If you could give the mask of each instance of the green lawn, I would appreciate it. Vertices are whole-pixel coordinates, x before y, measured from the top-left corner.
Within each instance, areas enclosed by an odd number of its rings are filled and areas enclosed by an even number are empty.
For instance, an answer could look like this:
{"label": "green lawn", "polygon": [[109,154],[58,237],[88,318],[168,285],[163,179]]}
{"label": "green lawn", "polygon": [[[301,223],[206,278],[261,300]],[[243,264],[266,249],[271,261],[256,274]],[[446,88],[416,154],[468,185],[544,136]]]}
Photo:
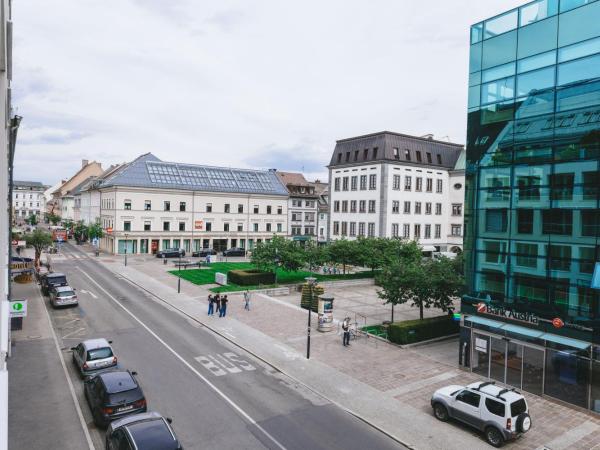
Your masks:
{"label": "green lawn", "polygon": [[[171,270],[170,273],[198,285],[211,284],[215,284],[215,272],[226,273],[232,270],[247,269],[255,267],[250,263],[232,263],[221,262],[217,263],[212,263],[209,268],[205,269]],[[372,272],[360,272],[349,274],[326,275],[317,273],[317,274],[306,271],[288,272],[280,269],[277,273],[277,281],[280,285],[300,283],[307,277],[314,276],[318,281],[348,279],[356,279],[373,278]],[[269,287],[276,287],[275,285],[265,286],[239,286],[232,284],[225,286],[216,287],[210,290],[216,292],[228,292],[249,289],[250,290]]]}

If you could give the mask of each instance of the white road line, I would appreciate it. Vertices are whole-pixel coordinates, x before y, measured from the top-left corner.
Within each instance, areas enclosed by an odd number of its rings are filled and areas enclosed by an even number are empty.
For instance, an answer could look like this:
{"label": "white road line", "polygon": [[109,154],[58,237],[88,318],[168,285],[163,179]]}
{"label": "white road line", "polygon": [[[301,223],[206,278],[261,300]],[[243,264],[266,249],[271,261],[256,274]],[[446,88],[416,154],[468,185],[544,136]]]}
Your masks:
{"label": "white road line", "polygon": [[65,339],[73,335],[73,334],[80,333],[78,332],[82,331],[86,329],[82,327],[83,328],[79,328],[79,329],[69,333],[61,337],[63,338],[60,339]]}
{"label": "white road line", "polygon": [[[59,355],[60,360],[75,407],[81,425],[88,445],[89,450],[95,450],[87,425],[84,418],[70,377],[61,351],[57,337],[52,324],[50,316],[45,305],[43,308],[44,309],[54,341],[56,350]],[[43,300],[38,291],[38,296],[43,303]]]}
{"label": "white road line", "polygon": [[247,413],[224,393],[205,377],[170,346],[135,315],[113,296],[108,292],[80,267],[76,267],[84,275],[137,322],[168,350],[217,394],[222,398],[235,410],[244,418],[259,430],[279,448],[282,450],[286,450],[286,448],[261,426]]}

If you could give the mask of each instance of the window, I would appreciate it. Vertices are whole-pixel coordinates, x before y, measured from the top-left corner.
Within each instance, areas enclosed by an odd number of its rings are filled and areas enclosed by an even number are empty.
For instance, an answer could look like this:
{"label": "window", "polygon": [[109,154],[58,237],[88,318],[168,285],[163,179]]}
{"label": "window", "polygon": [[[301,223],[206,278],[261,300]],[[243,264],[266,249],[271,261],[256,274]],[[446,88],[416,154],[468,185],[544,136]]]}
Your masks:
{"label": "window", "polygon": [[314,221],[315,219],[315,213],[313,212],[305,212],[304,215],[304,220],[310,222]]}
{"label": "window", "polygon": [[411,159],[411,157],[409,149],[406,149],[404,150],[405,154],[405,159],[408,161],[412,160]]}
{"label": "window", "polygon": [[596,200],[598,193],[600,189],[600,173],[596,171],[591,172],[583,172],[583,200]]}
{"label": "window", "polygon": [[226,213],[230,213],[230,204],[225,204],[224,207],[224,212]]}
{"label": "window", "polygon": [[400,190],[401,180],[401,179],[400,175],[394,175],[393,178],[393,190]]}
{"label": "window", "polygon": [[437,180],[436,181],[436,192],[438,193],[442,193],[443,191],[443,180],[439,179]]}
{"label": "window", "polygon": [[368,149],[364,149],[363,154],[364,161],[365,160],[369,159],[368,158]]}
{"label": "window", "polygon": [[421,234],[421,228],[420,224],[415,224],[414,227],[414,238],[416,239],[420,238]]}
{"label": "window", "polygon": [[414,152],[416,153],[416,158],[417,162],[421,162],[422,161],[421,152],[419,151]]}
{"label": "window", "polygon": [[365,224],[364,222],[360,222],[358,228],[358,235],[364,237],[365,235]]}
{"label": "window", "polygon": [[504,418],[505,416],[505,404],[496,400],[486,397],[485,400],[485,405],[487,410],[491,413],[497,416]]}
{"label": "window", "polygon": [[347,213],[348,211],[348,202],[349,201],[346,200],[342,201],[342,211],[343,213]]}
{"label": "window", "polygon": [[354,161],[357,161],[358,159],[359,154],[359,150],[355,150],[354,155]]}
{"label": "window", "polygon": [[522,267],[537,268],[538,244],[516,243],[516,265]]}
{"label": "window", "polygon": [[[266,209],[266,213],[269,214],[273,213],[272,212],[272,207],[271,205],[267,205]],[[243,212],[243,208],[242,211],[240,212]]]}
{"label": "window", "polygon": [[399,237],[399,224],[392,224],[392,237]]}
{"label": "window", "polygon": [[340,178],[338,177],[337,176],[334,180],[334,190],[336,191],[340,191]]}
{"label": "window", "polygon": [[166,221],[164,221],[163,224],[163,231],[170,231],[170,222]]}
{"label": "window", "polygon": [[185,226],[185,222],[179,222],[179,231],[185,231],[186,227]]}
{"label": "window", "polygon": [[277,225],[277,232],[282,232],[282,224],[280,223],[275,224]]}
{"label": "window", "polygon": [[425,214],[432,214],[432,204],[428,202],[425,205]]}
{"label": "window", "polygon": [[421,214],[421,202],[415,202],[415,214]]}
{"label": "window", "polygon": [[346,176],[342,178],[342,190],[344,191],[348,191],[349,187],[349,177]]}
{"label": "window", "polygon": [[559,174],[555,174],[549,175],[549,179],[551,188],[551,200],[572,200],[573,195],[574,179],[574,173],[561,173]]}
{"label": "window", "polygon": [[366,213],[366,201],[364,200],[360,200],[359,203],[359,212],[362,213]]}
{"label": "window", "polygon": [[206,212],[208,213],[212,212],[212,203],[207,203],[206,206]]}
{"label": "window", "polygon": [[281,215],[283,210],[282,206],[278,206],[277,209],[277,214],[280,215]]}
{"label": "window", "polygon": [[351,189],[352,191],[356,191],[357,189],[358,180],[358,176],[352,176],[351,179]]}
{"label": "window", "polygon": [[441,215],[442,213],[442,204],[440,203],[436,203],[435,212],[436,215]]}
{"label": "window", "polygon": [[410,214],[411,212],[411,202],[409,201],[405,201],[404,204],[404,208],[403,212],[406,214]]}
{"label": "window", "polygon": [[368,237],[374,237],[375,235],[375,223],[368,223]]}
{"label": "window", "polygon": [[534,211],[531,209],[517,209],[517,232],[521,234],[532,234],[533,232]]}
{"label": "window", "polygon": [[470,391],[466,390],[463,391],[457,395],[456,400],[470,405],[474,407],[479,407],[480,401],[481,396],[480,395]]}
{"label": "window", "polygon": [[376,201],[374,200],[369,200],[369,213],[375,213],[376,211]]}
{"label": "window", "polygon": [[350,151],[346,152],[345,159],[346,162],[349,162],[350,158],[350,152],[348,152]]}
{"label": "window", "polygon": [[239,232],[243,232],[243,223],[238,223],[237,226],[237,231]]}
{"label": "window", "polygon": [[540,200],[540,188],[541,180],[540,176],[528,175],[523,176],[517,176],[518,198],[520,200]]}
{"label": "window", "polygon": [[360,190],[366,190],[367,188],[367,175],[361,175],[360,178]]}
{"label": "window", "polygon": [[428,152],[426,153],[427,161],[430,165],[432,162],[432,154]]}
{"label": "window", "polygon": [[179,207],[179,211],[181,212],[185,212],[186,210],[186,202],[180,202]]}
{"label": "window", "polygon": [[377,180],[376,182],[377,176],[376,174],[372,174],[370,175],[369,176],[369,190],[375,190],[377,186]]}
{"label": "window", "polygon": [[170,211],[170,201],[164,201],[164,211]]}
{"label": "window", "polygon": [[300,226],[292,226],[291,229],[291,234],[294,235],[301,235],[302,233],[302,227]]}
{"label": "window", "polygon": [[126,231],[131,231],[131,222],[129,221],[124,221],[123,226],[123,230]]}
{"label": "window", "polygon": [[347,236],[347,222],[343,221],[341,224],[341,235],[343,236]]}
{"label": "window", "polygon": [[507,232],[507,209],[488,209],[485,213],[486,219],[486,223],[485,230],[488,232]]}
{"label": "window", "polygon": [[349,227],[349,235],[352,236],[356,236],[356,223],[354,222],[350,222]]}
{"label": "window", "polygon": [[145,221],[144,224],[144,231],[151,231],[151,222],[149,221]]}
{"label": "window", "polygon": [[338,221],[334,221],[333,224],[333,235],[339,235],[339,223]]}
{"label": "window", "polygon": [[270,223],[266,223],[266,230],[267,232],[271,232],[271,230],[272,224]]}
{"label": "window", "polygon": [[342,154],[340,152],[337,156],[337,162],[340,163],[341,163]]}
{"label": "window", "polygon": [[431,237],[431,225],[426,223],[424,233],[424,238],[426,239],[430,239]]}
{"label": "window", "polygon": [[392,213],[396,213],[396,214],[400,212],[400,202],[398,201],[393,201],[392,204]]}
{"label": "window", "polygon": [[410,238],[410,224],[403,224],[403,238],[408,239]]}
{"label": "window", "polygon": [[461,216],[462,214],[462,204],[452,204],[452,216]]}
{"label": "window", "polygon": [[372,159],[377,159],[378,149],[378,147],[374,147],[376,148],[373,148],[373,152],[372,152],[373,154]]}
{"label": "window", "polygon": [[550,270],[571,271],[571,246],[567,245],[553,245],[546,246],[547,258],[547,269]]}
{"label": "window", "polygon": [[206,227],[206,231],[208,232],[212,231],[212,223],[210,222],[206,222],[205,227]]}
{"label": "window", "polygon": [[340,210],[340,202],[336,200],[335,202],[334,200],[334,209],[333,207],[334,212],[339,212]]}
{"label": "window", "polygon": [[355,200],[351,200],[350,203],[350,212],[352,213],[356,213],[357,211],[357,201]]}
{"label": "window", "polygon": [[[131,210],[131,200],[125,200],[124,203],[124,210]],[[18,207],[18,204],[17,205]]]}
{"label": "window", "polygon": [[442,165],[442,158],[440,154],[436,154],[437,162],[437,164]]}
{"label": "window", "polygon": [[405,176],[405,183],[404,190],[407,191],[411,191],[411,176]]}
{"label": "window", "polygon": [[416,180],[416,188],[415,190],[419,192],[422,191],[422,179],[421,177],[417,177]]}
{"label": "window", "polygon": [[253,213],[255,214],[259,214],[259,207],[258,205],[254,205],[253,208]]}
{"label": "window", "polygon": [[452,224],[451,227],[451,235],[457,237],[462,235],[462,225],[458,224]]}
{"label": "window", "polygon": [[304,229],[304,235],[310,236],[314,236],[315,234],[314,230],[314,226],[306,226]]}
{"label": "window", "polygon": [[240,214],[244,212],[244,208],[243,204],[238,204],[238,213],[240,213]]}
{"label": "window", "polygon": [[590,236],[595,237],[600,236],[600,210],[581,210],[581,232],[582,236]]}
{"label": "window", "polygon": [[[542,234],[572,235],[573,211],[565,209],[548,209],[546,210],[542,210]],[[585,220],[582,220],[582,224],[585,224]],[[586,211],[582,211],[583,215]]]}
{"label": "window", "polygon": [[254,232],[258,232],[259,230],[259,224],[257,223],[253,223],[253,230]]}
{"label": "window", "polygon": [[438,239],[441,238],[441,226],[440,224],[436,224],[435,227],[435,233],[434,238]]}
{"label": "window", "polygon": [[144,210],[148,211],[151,210],[151,201],[149,200],[145,200],[144,205]]}

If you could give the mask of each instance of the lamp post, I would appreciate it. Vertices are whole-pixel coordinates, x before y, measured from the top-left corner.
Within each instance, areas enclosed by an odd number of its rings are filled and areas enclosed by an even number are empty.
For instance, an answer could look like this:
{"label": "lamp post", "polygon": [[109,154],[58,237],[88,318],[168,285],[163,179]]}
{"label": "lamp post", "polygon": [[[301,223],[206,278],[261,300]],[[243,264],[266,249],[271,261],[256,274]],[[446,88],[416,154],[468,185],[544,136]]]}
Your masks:
{"label": "lamp post", "polygon": [[128,237],[128,233],[126,233],[124,234],[125,238],[125,247],[124,251],[125,251],[124,265],[127,266],[127,255]]}
{"label": "lamp post", "polygon": [[179,253],[179,257],[178,272],[178,284],[177,289],[178,293],[180,293],[181,277],[180,272],[181,274],[181,261],[182,253],[180,249]]}
{"label": "lamp post", "polygon": [[308,313],[307,336],[307,359],[311,358],[310,357],[310,344],[311,322],[311,314],[313,295],[313,287],[316,281],[316,277],[306,277],[305,280],[309,285],[310,291],[310,301],[308,307]]}

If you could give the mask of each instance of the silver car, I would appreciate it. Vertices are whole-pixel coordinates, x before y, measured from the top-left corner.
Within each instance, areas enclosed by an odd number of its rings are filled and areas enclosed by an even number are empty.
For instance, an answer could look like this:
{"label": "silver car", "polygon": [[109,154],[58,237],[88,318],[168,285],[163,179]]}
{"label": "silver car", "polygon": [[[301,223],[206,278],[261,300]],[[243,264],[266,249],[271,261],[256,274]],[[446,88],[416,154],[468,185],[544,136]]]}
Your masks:
{"label": "silver car", "polygon": [[49,295],[50,301],[53,307],[68,306],[74,306],[78,305],[78,299],[74,289],[67,285],[65,286],[60,286],[52,287],[49,291]]}
{"label": "silver car", "polygon": [[71,347],[72,353],[73,361],[80,374],[83,378],[87,377],[108,369],[111,370],[118,367],[118,361],[111,346],[112,341],[108,341],[102,337],[97,339],[90,339],[82,342],[75,347]]}

